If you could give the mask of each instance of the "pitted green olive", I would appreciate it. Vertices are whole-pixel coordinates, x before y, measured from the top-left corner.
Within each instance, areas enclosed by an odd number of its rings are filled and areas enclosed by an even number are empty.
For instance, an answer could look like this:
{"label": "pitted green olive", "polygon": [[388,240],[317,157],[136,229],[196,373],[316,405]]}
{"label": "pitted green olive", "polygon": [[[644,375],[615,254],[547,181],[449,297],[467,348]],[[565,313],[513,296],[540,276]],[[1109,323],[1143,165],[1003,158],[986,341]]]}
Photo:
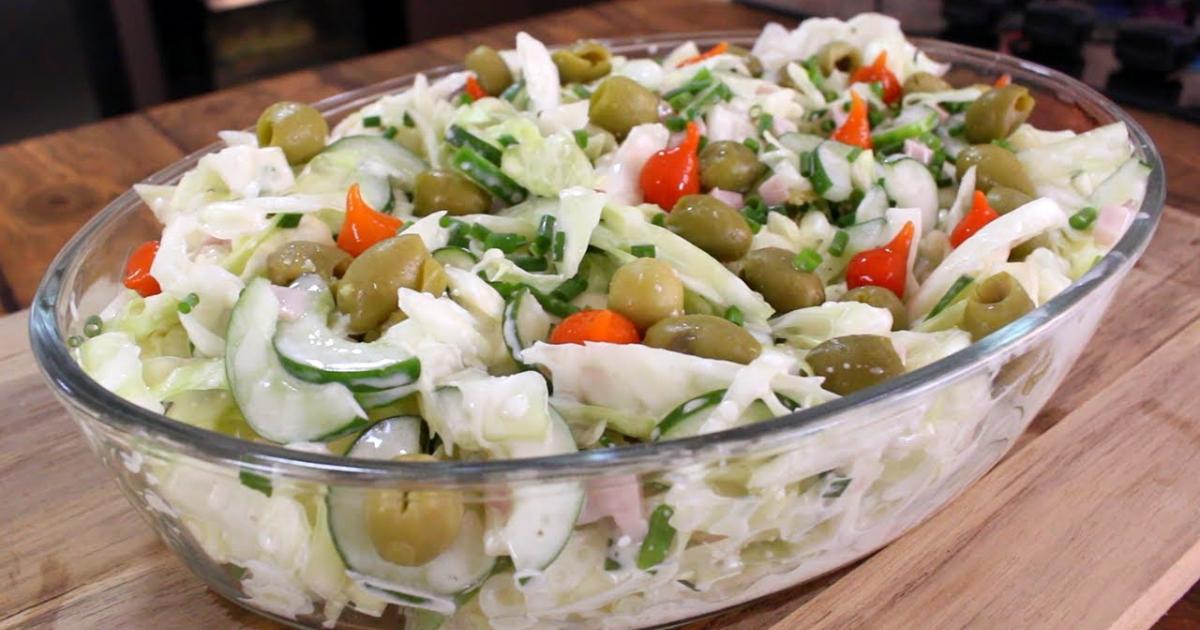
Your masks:
{"label": "pitted green olive", "polygon": [[977,285],[968,297],[962,320],[961,327],[972,335],[972,340],[976,341],[1003,327],[1035,308],[1032,300],[1016,278],[1007,272],[1001,272],[990,277]]}
{"label": "pitted green olive", "polygon": [[796,268],[794,263],[795,255],[790,251],[780,248],[769,247],[751,251],[744,259],[741,274],[742,278],[750,288],[762,294],[765,300],[780,314],[807,307],[818,306],[825,301],[824,283],[814,274]]}
{"label": "pitted green olive", "polygon": [[486,191],[465,177],[453,171],[427,170],[418,175],[415,182],[413,196],[413,212],[418,216],[425,216],[438,211],[445,211],[450,215],[464,215],[485,213],[491,208],[491,199]]}
{"label": "pitted green olive", "polygon": [[875,335],[848,335],[827,340],[812,349],[805,358],[815,376],[824,377],[823,388],[841,395],[848,395],[854,392],[877,384],[903,373],[904,367],[890,340],[886,337]]}
{"label": "pitted green olive", "polygon": [[641,124],[658,122],[659,117],[658,112],[659,99],[656,94],[628,77],[620,76],[611,76],[604,80],[590,96],[588,117],[590,122],[614,134],[618,139],[622,139],[633,127]]}
{"label": "pitted green olive", "polygon": [[721,317],[697,314],[672,317],[661,320],[647,330],[643,341],[645,345],[706,358],[729,361],[747,365],[761,354],[761,344],[745,329]]}
{"label": "pitted green olive", "polygon": [[660,320],[684,314],[684,287],[677,273],[668,263],[652,258],[640,258],[624,265],[615,272],[609,285],[608,308],[626,316],[641,330],[645,330]]}
{"label": "pitted green olive", "polygon": [[965,136],[968,141],[974,144],[986,143],[994,140],[1006,138],[1019,126],[1027,120],[1035,106],[1035,100],[1026,87],[1016,85],[1007,86],[988,90],[968,107],[965,114]]}
{"label": "pitted green olive", "polygon": [[351,263],[336,289],[337,304],[340,311],[350,316],[349,329],[351,333],[359,334],[368,332],[380,325],[398,308],[398,289],[405,288],[439,294],[445,289],[445,276],[443,271],[439,277],[440,264],[431,257],[421,238],[413,234],[402,234],[377,243],[366,250]]}
{"label": "pitted green olive", "polygon": [[1020,190],[1001,185],[994,185],[987,192],[987,199],[990,207],[1000,214],[1005,214],[1033,200],[1033,198]]}
{"label": "pitted green olive", "polygon": [[349,254],[336,247],[309,241],[291,241],[270,254],[267,259],[267,277],[276,285],[287,286],[305,273],[318,273],[328,282],[334,277],[343,275],[353,259]]}
{"label": "pitted green olive", "polygon": [[905,95],[914,93],[929,92],[939,92],[953,89],[951,85],[940,77],[931,73],[925,72],[916,72],[908,76],[904,82],[902,88]]}
{"label": "pitted green olive", "polygon": [[823,45],[817,53],[817,60],[824,75],[829,76],[836,70],[846,73],[852,73],[862,65],[862,59],[859,50],[853,45],[845,41],[837,40]]}
{"label": "pitted green olive", "polygon": [[976,166],[976,188],[988,193],[995,185],[1014,189],[1031,197],[1036,196],[1036,191],[1024,167],[1013,152],[1005,148],[990,144],[980,144],[968,147],[960,152],[956,160],[957,177],[961,180],[970,166]]}
{"label": "pitted green olive", "polygon": [[872,285],[865,285],[847,291],[839,301],[845,302],[854,301],[875,307],[888,309],[892,316],[893,320],[891,331],[907,329],[908,319],[907,311],[902,301],[890,290]]}
{"label": "pitted green olive", "polygon": [[728,53],[742,57],[747,69],[752,77],[761,77],[764,70],[760,59],[754,55],[747,49],[743,47],[735,45],[731,45],[728,49]]}
{"label": "pitted green olive", "polygon": [[686,195],[678,200],[666,218],[666,227],[720,261],[734,261],[745,255],[750,247],[754,235],[744,217],[734,209],[710,195]]}
{"label": "pitted green olive", "polygon": [[495,96],[500,94],[513,83],[513,75],[500,54],[490,47],[481,45],[469,52],[465,59],[465,66],[470,72],[474,73],[479,84],[488,95]]}
{"label": "pitted green olive", "polygon": [[320,113],[314,108],[305,104],[287,101],[282,101],[271,105],[262,112],[256,124],[256,133],[258,144],[263,147],[274,146],[281,148],[290,164],[300,164],[306,162],[324,148],[328,130],[328,124]]}
{"label": "pitted green olive", "polygon": [[611,53],[606,47],[596,41],[578,42],[572,49],[558,50],[551,55],[553,61],[558,70],[561,83],[588,83],[607,75],[611,72]]}
{"label": "pitted green olive", "polygon": [[705,189],[717,188],[742,193],[748,191],[765,171],[767,167],[760,162],[756,153],[741,142],[727,140],[709,142],[699,154],[701,183]]}
{"label": "pitted green olive", "polygon": [[[383,489],[385,490],[364,490],[363,515],[369,537],[376,550],[383,559],[402,566],[419,566],[427,563],[449,549],[458,535],[464,511],[462,493],[452,490],[415,490]],[[422,454],[398,456],[397,461],[436,461],[433,456]]]}

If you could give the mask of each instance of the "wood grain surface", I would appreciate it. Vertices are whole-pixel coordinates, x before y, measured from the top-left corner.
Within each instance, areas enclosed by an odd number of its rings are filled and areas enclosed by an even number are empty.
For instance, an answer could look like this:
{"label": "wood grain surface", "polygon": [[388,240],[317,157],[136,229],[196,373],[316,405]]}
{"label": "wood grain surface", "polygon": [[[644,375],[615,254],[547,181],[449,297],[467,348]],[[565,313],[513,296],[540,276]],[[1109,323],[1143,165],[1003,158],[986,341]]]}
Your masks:
{"label": "wood grain surface", "polygon": [[[1091,346],[1020,445],[1019,450],[935,518],[868,560],[822,581],[823,591],[803,586],[693,625],[697,628],[826,627],[956,627],[1147,628],[1200,576],[1200,413],[1200,389],[1179,386],[1179,375],[1195,375],[1200,367],[1200,267],[1196,254],[1200,236],[1200,129],[1159,115],[1134,112],[1164,153],[1173,205],[1147,255],[1132,272]],[[0,421],[0,628],[275,627],[212,595],[172,557],[126,503],[39,377],[27,349],[24,314],[0,318],[0,395],[9,411]],[[520,29],[552,42],[681,30],[758,28],[773,15],[732,4],[671,1],[603,4],[523,21],[263,81],[0,148],[0,313],[28,306],[38,281],[57,249],[100,207],[136,181],[212,141],[216,130],[248,126],[263,107],[281,98],[310,101],[409,72],[456,61],[476,43],[506,46]],[[1193,594],[1158,622],[1161,629],[1200,627],[1200,595]]]}

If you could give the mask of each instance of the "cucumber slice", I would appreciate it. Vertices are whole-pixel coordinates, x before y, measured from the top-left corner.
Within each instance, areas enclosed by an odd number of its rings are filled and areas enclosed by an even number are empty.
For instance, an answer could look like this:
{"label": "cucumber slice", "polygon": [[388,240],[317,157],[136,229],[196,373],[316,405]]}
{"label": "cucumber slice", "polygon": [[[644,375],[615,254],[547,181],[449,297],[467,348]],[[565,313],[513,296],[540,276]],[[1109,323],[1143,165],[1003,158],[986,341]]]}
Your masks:
{"label": "cucumber slice", "polygon": [[502,153],[501,149],[457,125],[451,124],[447,131],[446,141],[456,147],[468,146],[492,163],[499,165],[501,163]]}
{"label": "cucumber slice", "polygon": [[890,152],[899,148],[906,139],[917,137],[934,129],[938,120],[937,111],[925,105],[915,105],[902,110],[897,117],[883,124],[872,132],[871,139],[875,149],[881,153]]}
{"label": "cucumber slice", "polygon": [[527,190],[503,172],[494,164],[469,147],[465,146],[459,148],[451,158],[451,164],[453,168],[495,197],[509,205],[515,205],[525,200],[528,196]]}
{"label": "cucumber slice", "polygon": [[443,265],[470,271],[478,262],[478,257],[473,253],[465,248],[454,246],[445,246],[437,249],[431,254],[433,258]]}
{"label": "cucumber slice", "polygon": [[354,392],[370,392],[394,389],[412,384],[420,375],[420,360],[397,346],[380,341],[362,343],[339,337],[328,328],[327,319],[332,306],[332,301],[323,283],[311,276],[306,276],[296,283],[322,298],[310,299],[310,306],[300,318],[290,322],[280,322],[274,338],[274,346],[280,362],[288,372],[300,379],[316,383],[342,383]]}
{"label": "cucumber slice", "polygon": [[811,181],[816,192],[826,199],[833,201],[843,201],[849,198],[852,192],[851,173],[850,164],[846,157],[833,143],[824,142],[816,150]]}
{"label": "cucumber slice", "polygon": [[424,161],[396,142],[381,136],[357,135],[343,138],[330,145],[311,160],[297,178],[295,192],[312,193],[346,191],[353,183],[358,183],[366,201],[375,209],[383,211],[394,199],[391,187],[393,181],[405,190],[411,190],[417,176],[430,167]]}
{"label": "cucumber slice", "polygon": [[795,132],[789,132],[779,137],[780,143],[786,148],[794,152],[798,155],[816,150],[826,140],[820,136]]}
{"label": "cucumber slice", "polygon": [[[703,394],[685,402],[668,414],[655,428],[656,440],[668,440],[698,435],[704,423],[716,407],[723,399],[727,390],[723,389]],[[771,419],[774,415],[762,401],[756,400],[744,411],[738,421],[739,425]]]}
{"label": "cucumber slice", "polygon": [[878,186],[873,186],[867,190],[859,204],[855,210],[855,218],[858,223],[884,218],[888,207],[888,199],[884,189]]}
{"label": "cucumber slice", "polygon": [[1091,195],[1091,204],[1097,208],[1102,209],[1108,206],[1132,202],[1133,207],[1139,207],[1145,195],[1149,176],[1151,170],[1149,166],[1140,161],[1136,156],[1128,160],[1111,175],[1097,186]]}
{"label": "cucumber slice", "polygon": [[521,365],[520,353],[535,342],[548,340],[552,323],[550,317],[536,298],[528,288],[521,288],[509,300],[504,311],[503,334],[504,340],[514,361]]}
{"label": "cucumber slice", "polygon": [[926,226],[934,225],[937,217],[938,203],[938,189],[935,180],[925,165],[915,159],[903,158],[882,165],[884,186],[889,197],[895,201],[895,207],[904,208],[919,208],[922,213],[922,224]]}
{"label": "cucumber slice", "polygon": [[397,416],[381,420],[361,434],[347,452],[346,456],[363,459],[378,459],[390,460],[402,455],[421,453],[423,419],[417,416]]}
{"label": "cucumber slice", "polygon": [[233,309],[227,331],[226,354],[226,373],[234,399],[250,426],[263,437],[279,443],[329,440],[366,425],[365,413],[346,387],[338,383],[320,384],[310,383],[294,377],[285,370],[272,347],[271,340],[275,333],[280,306],[266,278],[255,278],[245,289]]}
{"label": "cucumber slice", "polygon": [[845,252],[848,256],[883,245],[887,234],[887,223],[885,218],[878,218],[854,224],[845,229],[849,236]]}
{"label": "cucumber slice", "polygon": [[414,383],[398,387],[369,392],[359,392],[355,393],[355,398],[364,409],[373,409],[394,403],[415,393],[419,390],[419,383],[413,382]]}

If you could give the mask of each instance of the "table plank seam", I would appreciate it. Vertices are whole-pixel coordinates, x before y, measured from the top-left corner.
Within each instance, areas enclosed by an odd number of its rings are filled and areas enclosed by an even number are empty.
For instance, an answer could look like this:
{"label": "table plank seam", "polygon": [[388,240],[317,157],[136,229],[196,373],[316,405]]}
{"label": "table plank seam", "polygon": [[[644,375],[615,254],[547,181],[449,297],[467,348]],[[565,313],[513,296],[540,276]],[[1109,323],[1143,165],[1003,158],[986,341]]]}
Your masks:
{"label": "table plank seam", "polygon": [[[147,122],[152,129],[157,132],[169,143],[184,155],[190,155],[193,151],[188,149],[181,139],[176,136],[166,127],[159,122],[155,117],[146,115],[139,111],[136,116]],[[214,134],[214,140],[217,135]]]}

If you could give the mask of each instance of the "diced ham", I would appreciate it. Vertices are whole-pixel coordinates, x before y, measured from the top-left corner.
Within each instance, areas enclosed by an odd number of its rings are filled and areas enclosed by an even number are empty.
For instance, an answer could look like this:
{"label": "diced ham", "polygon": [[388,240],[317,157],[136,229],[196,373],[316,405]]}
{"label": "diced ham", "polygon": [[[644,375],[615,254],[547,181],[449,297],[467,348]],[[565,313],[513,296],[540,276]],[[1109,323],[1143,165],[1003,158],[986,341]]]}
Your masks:
{"label": "diced ham", "polygon": [[1134,217],[1134,210],[1125,204],[1108,206],[1100,210],[1093,234],[1097,244],[1106,247],[1110,247],[1118,241],[1131,224]]}
{"label": "diced ham", "polygon": [[933,157],[933,151],[925,144],[910,138],[904,141],[903,147],[903,151],[905,155],[919,161],[923,164],[928,165]]}
{"label": "diced ham", "polygon": [[757,131],[753,122],[748,114],[726,104],[717,104],[709,112],[706,119],[707,125],[707,135],[710,141],[719,141],[730,140],[739,142],[756,135]]}
{"label": "diced ham", "polygon": [[786,202],[793,188],[801,185],[800,175],[793,167],[788,169],[786,164],[780,165],[774,173],[760,184],[758,194],[767,205],[776,205]]}
{"label": "diced ham", "polygon": [[280,306],[280,316],[287,321],[294,321],[304,314],[307,306],[308,298],[304,290],[295,288],[273,285],[270,287],[279,302]]}
{"label": "diced ham", "polygon": [[713,188],[709,193],[711,196],[736,209],[742,207],[743,203],[743,195],[734,191],[725,190],[718,188]]}
{"label": "diced ham", "polygon": [[580,514],[577,523],[582,524],[593,523],[610,516],[621,532],[635,540],[643,538],[648,530],[648,523],[642,507],[641,485],[636,475],[627,474],[613,477],[602,477],[590,479],[587,483],[587,493],[584,507]]}

